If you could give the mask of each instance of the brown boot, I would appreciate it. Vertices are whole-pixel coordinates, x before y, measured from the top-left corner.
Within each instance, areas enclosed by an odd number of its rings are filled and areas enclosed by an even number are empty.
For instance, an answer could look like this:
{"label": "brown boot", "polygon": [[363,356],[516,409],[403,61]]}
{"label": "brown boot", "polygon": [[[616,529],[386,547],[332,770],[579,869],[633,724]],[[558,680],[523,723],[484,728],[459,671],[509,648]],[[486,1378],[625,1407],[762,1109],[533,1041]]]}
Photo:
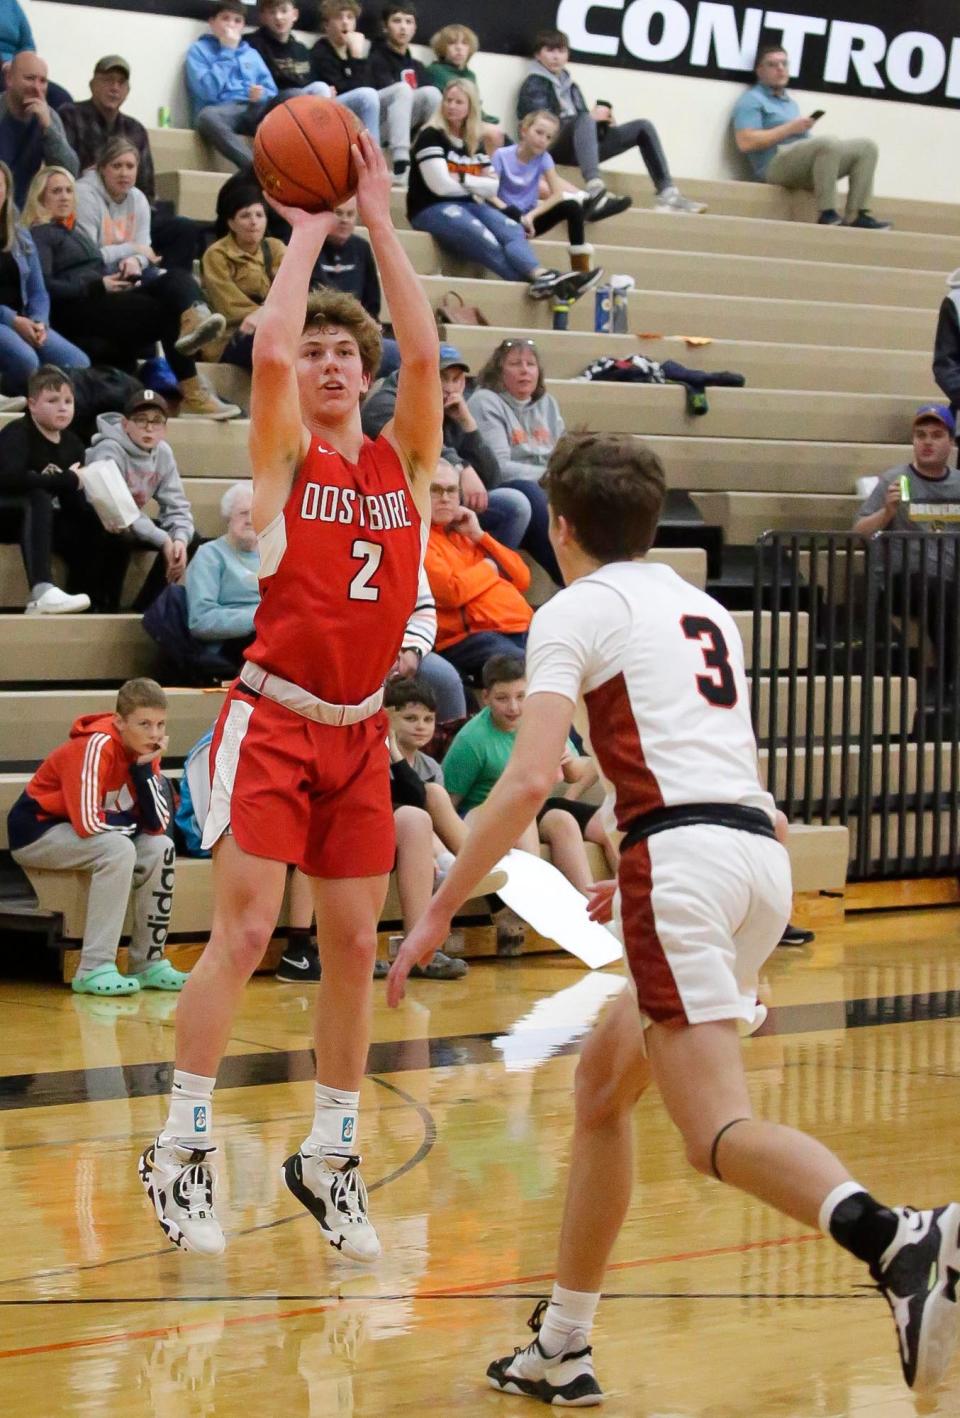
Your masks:
{"label": "brown boot", "polygon": [[175,344],[176,353],[190,357],[198,353],[203,345],[217,339],[224,333],[226,326],[225,318],[219,314],[214,314],[206,304],[197,302],[191,306],[180,315],[180,334]]}
{"label": "brown boot", "polygon": [[579,246],[571,245],[569,249],[571,271],[577,272],[586,272],[591,270],[591,261],[595,254],[594,248],[591,244],[587,243]]}
{"label": "brown boot", "polygon": [[202,377],[196,376],[178,382],[182,399],[179,416],[203,417],[219,421],[225,421],[241,416],[242,412],[241,407],[220,400]]}

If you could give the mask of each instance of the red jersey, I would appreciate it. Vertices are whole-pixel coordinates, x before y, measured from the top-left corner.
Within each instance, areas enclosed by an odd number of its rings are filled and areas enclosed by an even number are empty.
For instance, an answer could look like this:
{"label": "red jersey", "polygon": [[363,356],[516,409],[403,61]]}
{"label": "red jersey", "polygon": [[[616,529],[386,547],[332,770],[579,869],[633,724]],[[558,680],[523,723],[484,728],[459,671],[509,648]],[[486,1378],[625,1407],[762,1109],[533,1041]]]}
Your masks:
{"label": "red jersey", "polygon": [[333,704],[359,703],[382,686],[399,651],[406,626],[415,606],[425,533],[401,460],[383,436],[374,441],[364,437],[358,462],[353,464],[319,438],[313,437],[283,510],[259,536],[261,603],[255,617],[255,639],[245,658]]}

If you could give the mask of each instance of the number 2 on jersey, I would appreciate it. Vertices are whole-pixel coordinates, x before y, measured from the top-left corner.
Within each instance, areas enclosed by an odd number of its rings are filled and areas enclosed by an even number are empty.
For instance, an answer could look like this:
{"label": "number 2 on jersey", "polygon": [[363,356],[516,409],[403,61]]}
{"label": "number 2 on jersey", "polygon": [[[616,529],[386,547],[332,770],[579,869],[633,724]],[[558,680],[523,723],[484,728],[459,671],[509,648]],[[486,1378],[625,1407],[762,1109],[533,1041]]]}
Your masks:
{"label": "number 2 on jersey", "polygon": [[734,676],[729,660],[729,652],[723,633],[715,623],[706,617],[686,615],[681,618],[681,626],[686,638],[700,642],[705,666],[713,673],[696,676],[697,689],[707,702],[716,707],[732,708],[737,703],[737,690]]}
{"label": "number 2 on jersey", "polygon": [[351,546],[351,559],[362,561],[362,565],[350,582],[348,594],[349,598],[356,601],[378,601],[380,596],[380,589],[375,585],[370,584],[381,562],[383,551],[382,545],[363,539],[356,539]]}

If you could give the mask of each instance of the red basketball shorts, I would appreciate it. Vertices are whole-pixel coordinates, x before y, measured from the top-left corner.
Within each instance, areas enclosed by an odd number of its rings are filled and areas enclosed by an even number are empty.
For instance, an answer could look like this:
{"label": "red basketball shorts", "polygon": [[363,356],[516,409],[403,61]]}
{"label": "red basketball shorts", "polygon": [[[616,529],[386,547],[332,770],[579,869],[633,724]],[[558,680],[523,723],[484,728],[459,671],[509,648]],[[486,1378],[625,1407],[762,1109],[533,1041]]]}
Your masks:
{"label": "red basketball shorts", "polygon": [[395,840],[389,776],[388,721],[384,710],[357,724],[341,726],[322,725],[236,683],[230,691],[218,719],[210,749],[211,787],[210,807],[204,830],[204,847],[211,847],[228,828],[243,852],[299,867],[306,875],[330,880],[388,874],[394,862]]}

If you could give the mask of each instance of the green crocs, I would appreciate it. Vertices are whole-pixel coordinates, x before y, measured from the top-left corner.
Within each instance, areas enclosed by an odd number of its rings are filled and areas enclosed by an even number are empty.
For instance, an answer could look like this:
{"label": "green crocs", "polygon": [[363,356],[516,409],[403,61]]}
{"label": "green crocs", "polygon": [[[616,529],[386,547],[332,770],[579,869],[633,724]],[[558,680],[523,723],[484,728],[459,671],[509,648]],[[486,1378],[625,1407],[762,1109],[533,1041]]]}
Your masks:
{"label": "green crocs", "polygon": [[101,996],[118,996],[134,994],[140,991],[141,986],[137,976],[125,976],[119,973],[115,964],[107,964],[82,977],[75,976],[71,983],[71,988],[74,993]]}
{"label": "green crocs", "polygon": [[188,973],[179,971],[172,966],[168,960],[162,959],[149,964],[144,970],[135,973],[134,977],[139,983],[140,988],[145,990],[150,989],[174,992],[181,991],[188,978]]}

